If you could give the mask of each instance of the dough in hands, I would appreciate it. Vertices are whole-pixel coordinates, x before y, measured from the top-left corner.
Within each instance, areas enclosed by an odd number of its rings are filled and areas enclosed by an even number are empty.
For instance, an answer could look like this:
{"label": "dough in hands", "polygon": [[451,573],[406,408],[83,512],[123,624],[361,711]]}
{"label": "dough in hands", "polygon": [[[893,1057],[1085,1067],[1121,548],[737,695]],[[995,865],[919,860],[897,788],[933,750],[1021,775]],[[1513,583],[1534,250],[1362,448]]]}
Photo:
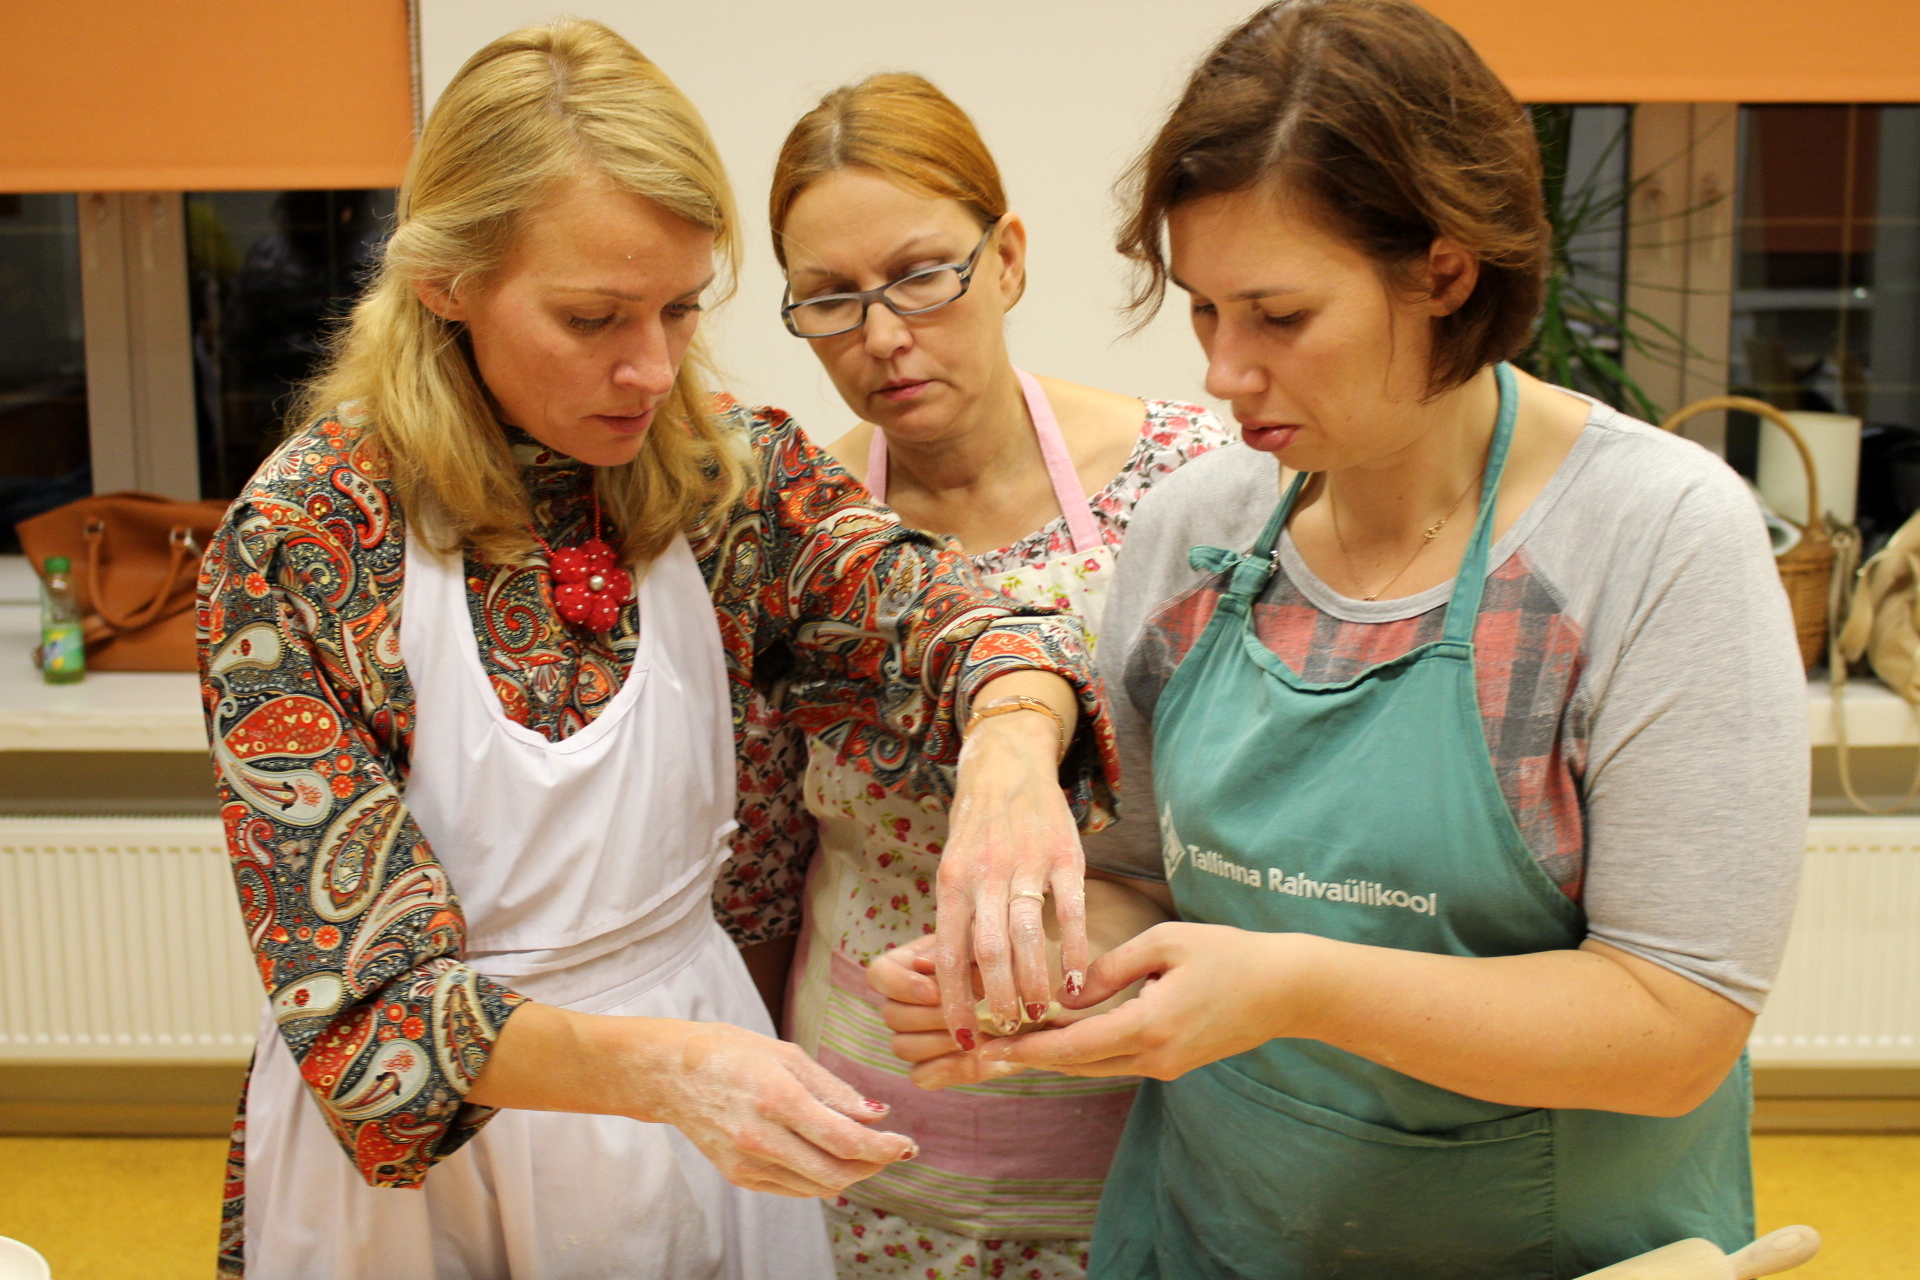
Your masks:
{"label": "dough in hands", "polygon": [[976,1004],[976,1017],[981,1028],[989,1034],[998,1037],[1006,1037],[1042,1029],[1070,1012],[1056,1000],[1050,1002],[1042,1017],[1036,1020],[1026,1020],[1009,1029],[993,1013],[987,1000],[983,998]]}

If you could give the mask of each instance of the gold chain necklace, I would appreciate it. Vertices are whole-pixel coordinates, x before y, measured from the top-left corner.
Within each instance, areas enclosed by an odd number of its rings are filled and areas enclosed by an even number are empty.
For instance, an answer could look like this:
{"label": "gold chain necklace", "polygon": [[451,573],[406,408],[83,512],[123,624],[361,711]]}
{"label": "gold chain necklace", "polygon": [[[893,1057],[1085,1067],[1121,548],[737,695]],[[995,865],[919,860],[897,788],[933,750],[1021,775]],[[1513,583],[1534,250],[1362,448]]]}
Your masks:
{"label": "gold chain necklace", "polygon": [[[1371,593],[1360,597],[1364,601],[1375,601],[1401,578],[1457,511],[1465,498],[1483,480],[1484,472],[1463,489],[1440,519],[1424,530],[1422,540],[1395,574]],[[1330,520],[1349,578],[1357,578],[1349,552],[1340,529],[1336,506],[1329,483],[1327,487],[1327,497]]]}

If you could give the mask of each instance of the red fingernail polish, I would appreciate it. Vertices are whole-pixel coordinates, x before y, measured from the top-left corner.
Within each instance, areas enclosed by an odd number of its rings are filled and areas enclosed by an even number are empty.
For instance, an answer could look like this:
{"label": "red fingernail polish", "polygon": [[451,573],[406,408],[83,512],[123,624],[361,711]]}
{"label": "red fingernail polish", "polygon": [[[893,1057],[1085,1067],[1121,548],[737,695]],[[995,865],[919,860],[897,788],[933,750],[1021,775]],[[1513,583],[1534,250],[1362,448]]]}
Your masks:
{"label": "red fingernail polish", "polygon": [[1025,1004],[1025,1010],[1028,1021],[1033,1022],[1041,1021],[1045,1014],[1047,1006],[1039,1001]]}
{"label": "red fingernail polish", "polygon": [[917,1158],[920,1153],[920,1149],[917,1143],[911,1143],[908,1151],[904,1157],[907,1160],[912,1160]]}
{"label": "red fingernail polish", "polygon": [[876,1113],[884,1112],[890,1109],[889,1105],[869,1098],[862,1101],[865,1108]]}
{"label": "red fingernail polish", "polygon": [[1083,989],[1084,981],[1084,975],[1079,971],[1068,971],[1064,976],[1064,985],[1066,992],[1070,995],[1079,995]]}
{"label": "red fingernail polish", "polygon": [[957,1042],[963,1050],[970,1051],[975,1048],[975,1037],[972,1031],[965,1029],[959,1029],[954,1034]]}

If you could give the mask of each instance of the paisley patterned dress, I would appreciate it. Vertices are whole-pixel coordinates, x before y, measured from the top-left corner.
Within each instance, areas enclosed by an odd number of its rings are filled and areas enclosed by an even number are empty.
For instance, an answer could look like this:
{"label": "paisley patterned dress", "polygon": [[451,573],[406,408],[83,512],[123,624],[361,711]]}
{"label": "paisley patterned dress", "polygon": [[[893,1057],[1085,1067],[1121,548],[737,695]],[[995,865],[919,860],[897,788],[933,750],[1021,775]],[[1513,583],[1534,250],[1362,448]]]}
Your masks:
{"label": "paisley patterned dress", "polygon": [[[414,695],[398,646],[406,535],[383,455],[350,418],[326,418],[296,433],[268,459],[231,509],[203,564],[199,598],[204,697],[234,872],[250,942],[283,1036],[347,1157],[371,1186],[414,1187],[494,1113],[463,1101],[520,995],[463,964],[464,925],[456,893],[404,804]],[[912,795],[946,795],[959,743],[958,719],[977,688],[1012,669],[1054,670],[1077,686],[1085,725],[1063,774],[1078,821],[1096,827],[1109,816],[1116,765],[1101,699],[1075,627],[982,589],[964,560],[879,507],[779,410],[745,410],[725,401],[724,419],[756,464],[748,492],[692,545],[715,608],[725,652],[739,765],[740,839],[716,911],[741,942],[780,936],[797,916],[797,869],[782,860],[812,847],[777,815],[797,811],[793,771],[767,746],[768,694],[778,684],[791,724],[863,762],[877,780]],[[507,715],[556,742],[588,724],[620,688],[635,650],[639,619],[632,601],[606,634],[569,628],[554,611],[545,561],[499,566],[465,559],[467,599],[483,666]],[[515,436],[536,527],[550,545],[577,542],[591,519],[589,467]],[[245,1114],[235,1123],[221,1247],[222,1275],[242,1272]],[[402,1088],[370,1066],[400,1038],[423,1063]]]}

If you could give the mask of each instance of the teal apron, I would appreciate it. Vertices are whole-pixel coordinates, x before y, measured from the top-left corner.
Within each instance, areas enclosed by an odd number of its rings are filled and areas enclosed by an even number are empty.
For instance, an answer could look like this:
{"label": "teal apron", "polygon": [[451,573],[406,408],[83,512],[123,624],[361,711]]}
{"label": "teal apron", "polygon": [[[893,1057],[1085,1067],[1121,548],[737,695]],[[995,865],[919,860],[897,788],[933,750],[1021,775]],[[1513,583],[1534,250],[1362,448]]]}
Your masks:
{"label": "teal apron", "polygon": [[[1434,1086],[1314,1040],[1283,1039],[1140,1090],[1099,1210],[1089,1274],[1095,1280],[1202,1280],[1209,1277],[1366,1280],[1560,1280],[1685,1237],[1702,1236],[1731,1251],[1753,1238],[1748,1138],[1750,1087],[1745,1060],[1696,1111],[1671,1120],[1583,1110],[1538,1110],[1486,1102]],[[1500,411],[1489,453],[1478,519],[1448,603],[1442,638],[1338,683],[1309,683],[1291,670],[1255,634],[1252,604],[1275,570],[1275,547],[1306,477],[1297,478],[1249,555],[1197,547],[1195,568],[1232,575],[1208,627],[1171,677],[1154,715],[1155,779],[1166,869],[1180,918],[1253,930],[1301,932],[1362,944],[1474,958],[1578,948],[1586,933],[1583,913],[1539,867],[1520,835],[1498,783],[1482,728],[1472,638],[1488,564],[1494,501],[1511,439],[1517,396],[1511,369],[1499,366]]]}

